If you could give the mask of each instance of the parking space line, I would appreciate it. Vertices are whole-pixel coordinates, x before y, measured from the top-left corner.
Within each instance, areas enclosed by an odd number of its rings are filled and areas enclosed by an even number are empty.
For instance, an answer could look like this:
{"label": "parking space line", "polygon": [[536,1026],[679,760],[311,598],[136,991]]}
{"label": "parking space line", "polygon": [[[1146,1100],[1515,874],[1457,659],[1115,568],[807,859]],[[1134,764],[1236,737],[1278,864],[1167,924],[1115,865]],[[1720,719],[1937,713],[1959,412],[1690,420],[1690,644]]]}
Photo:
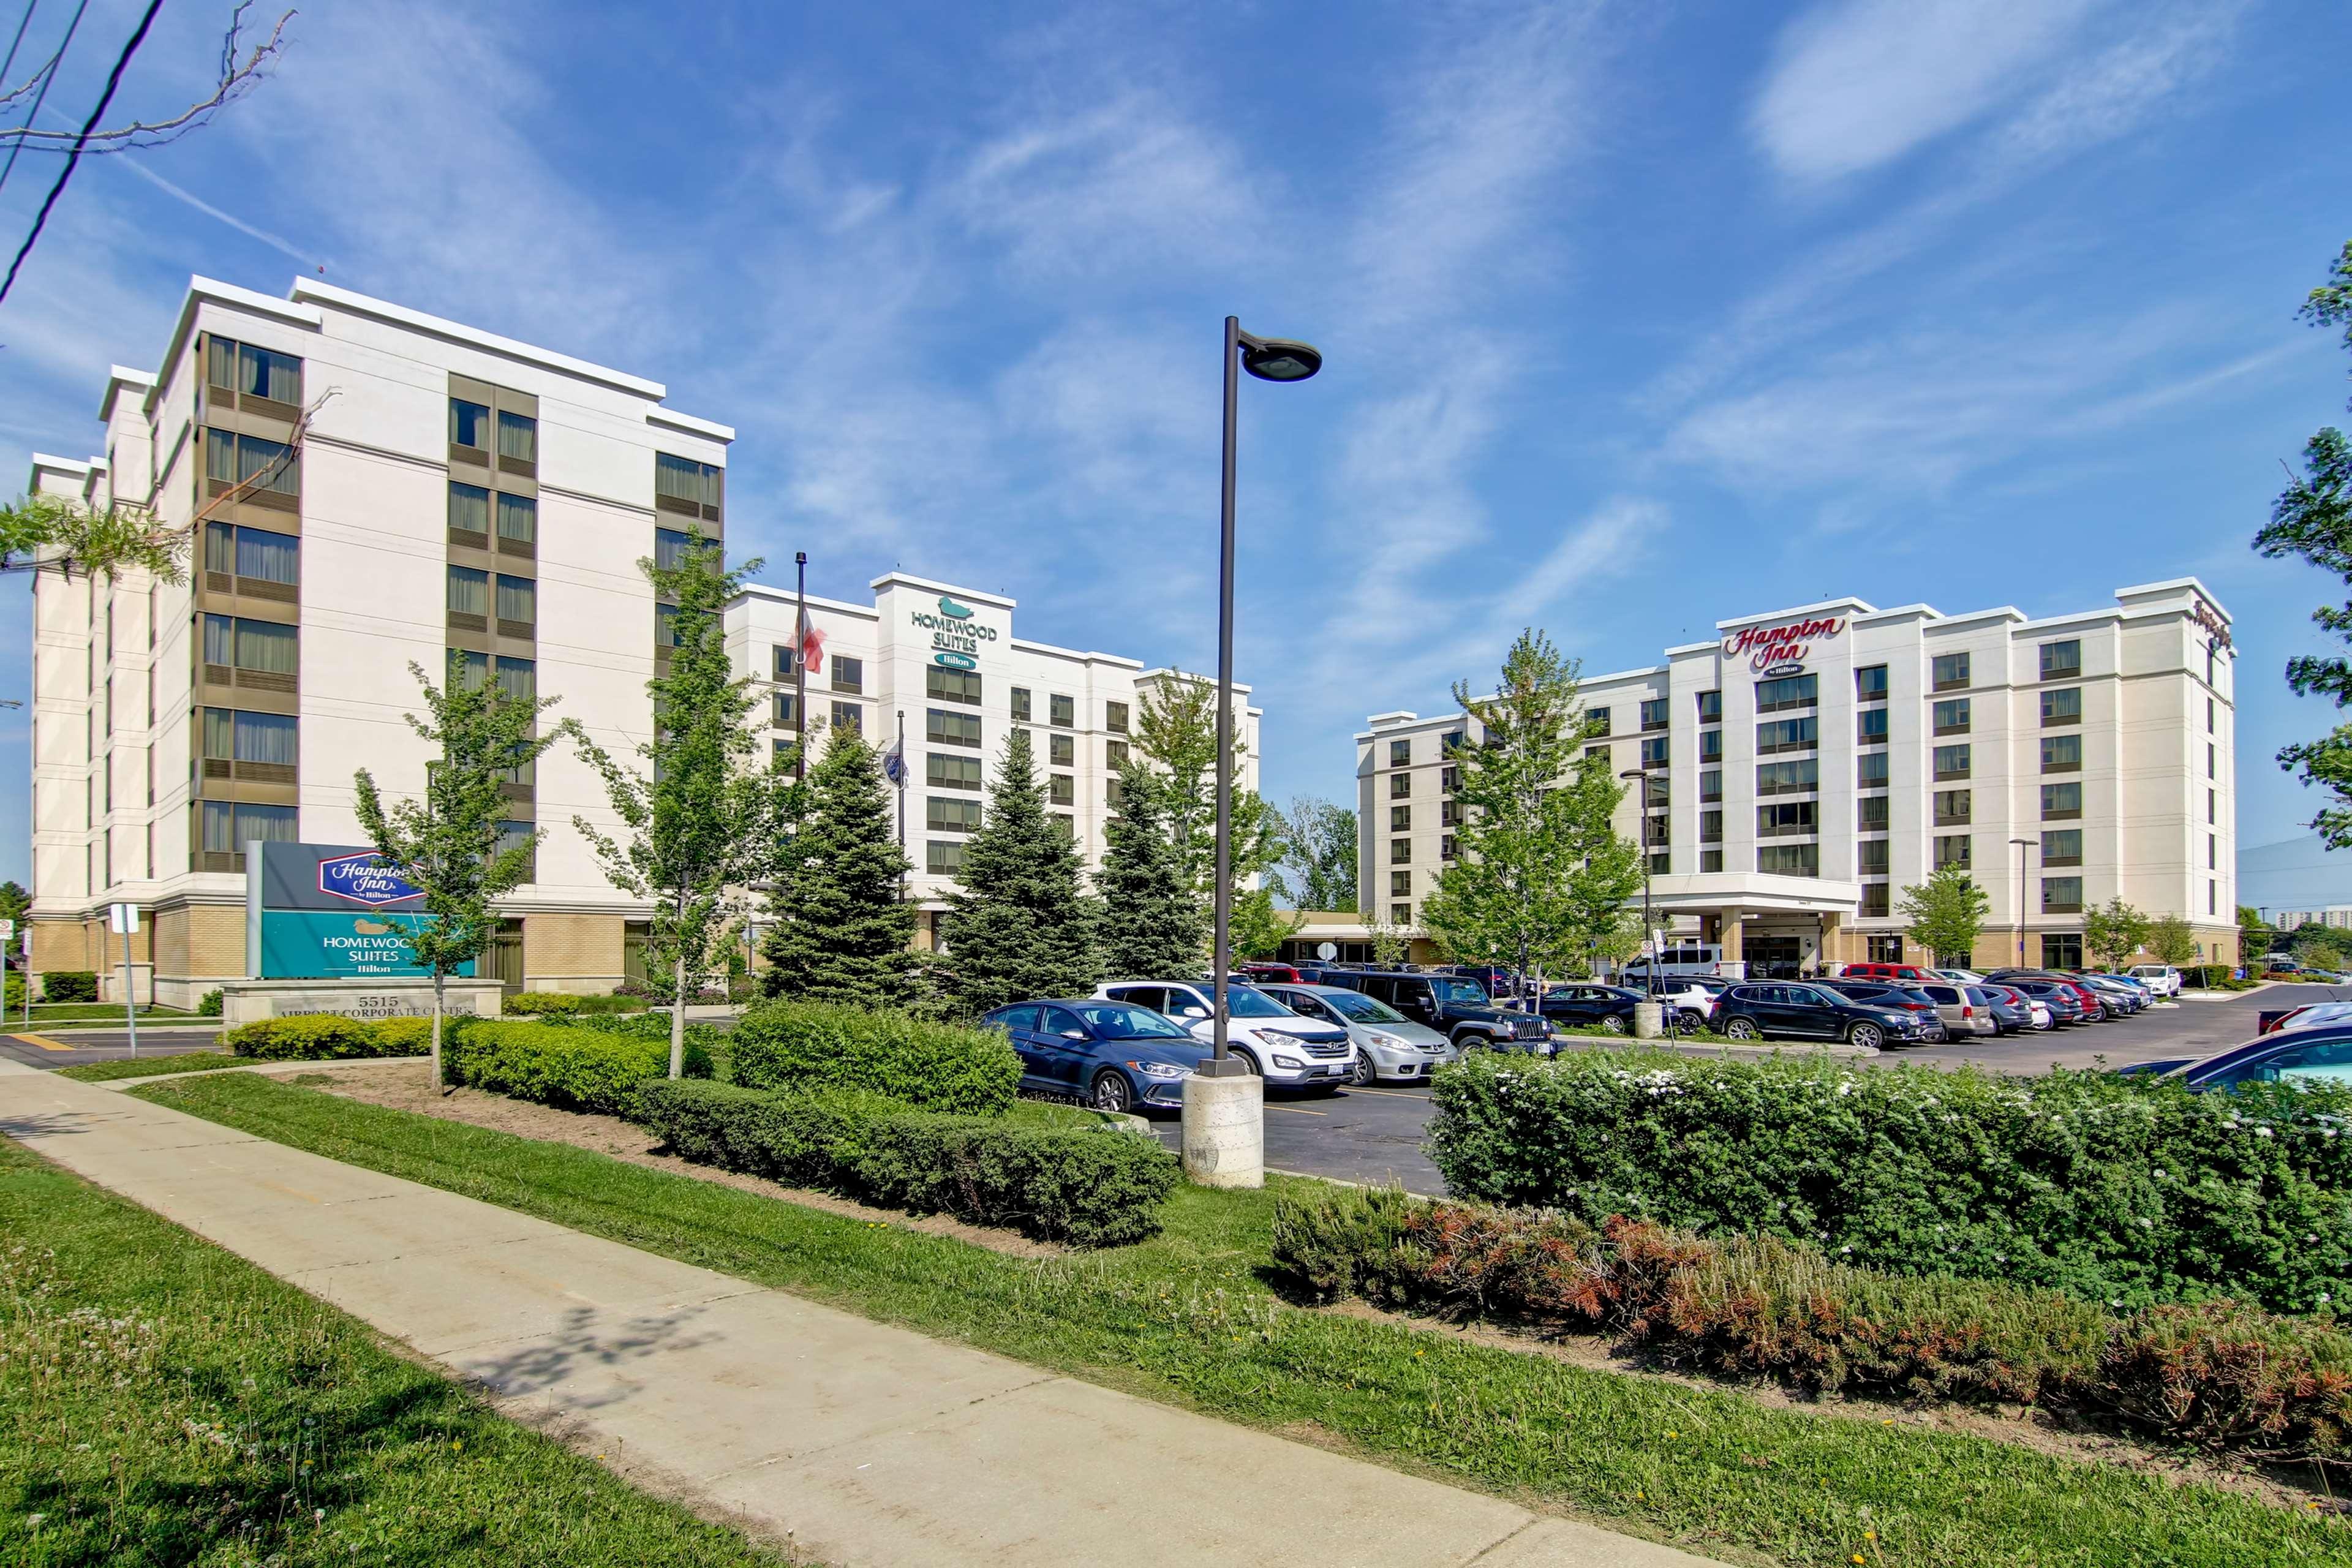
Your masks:
{"label": "parking space line", "polygon": [[1345,1092],[1351,1094],[1370,1094],[1391,1098],[1405,1098],[1419,1100],[1425,1100],[1430,1097],[1425,1094],[1415,1094],[1400,1091],[1378,1089],[1354,1086],[1350,1086]]}
{"label": "parking space line", "polygon": [[1328,1116],[1328,1112],[1318,1110],[1275,1102],[1266,1101],[1265,1109],[1286,1110],[1297,1113],[1320,1117]]}
{"label": "parking space line", "polygon": [[9,1037],[14,1040],[55,1052],[70,1052],[77,1048],[67,1045],[62,1045],[38,1035],[27,1033],[17,1033]]}

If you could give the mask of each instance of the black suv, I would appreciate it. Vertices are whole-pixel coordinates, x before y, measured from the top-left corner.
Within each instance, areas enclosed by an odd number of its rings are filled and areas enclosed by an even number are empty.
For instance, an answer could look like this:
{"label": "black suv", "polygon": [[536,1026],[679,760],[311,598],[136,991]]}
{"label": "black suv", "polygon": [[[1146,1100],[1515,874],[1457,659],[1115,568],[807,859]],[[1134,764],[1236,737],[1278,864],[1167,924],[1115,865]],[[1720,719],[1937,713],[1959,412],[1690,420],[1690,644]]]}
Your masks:
{"label": "black suv", "polygon": [[1922,1016],[1898,1005],[1864,1001],[1811,984],[1795,983],[1746,984],[1733,985],[1717,1004],[1714,1026],[1734,1040],[1748,1041],[1771,1037],[1843,1040],[1874,1050],[1891,1040],[1910,1043],[1943,1038],[1944,1029],[1932,1010]]}
{"label": "black suv", "polygon": [[1409,1018],[1445,1034],[1458,1048],[1481,1044],[1497,1048],[1548,1051],[1550,1027],[1538,1016],[1496,1007],[1483,984],[1465,976],[1385,971],[1328,971],[1321,975],[1321,984],[1354,989],[1391,1006]]}

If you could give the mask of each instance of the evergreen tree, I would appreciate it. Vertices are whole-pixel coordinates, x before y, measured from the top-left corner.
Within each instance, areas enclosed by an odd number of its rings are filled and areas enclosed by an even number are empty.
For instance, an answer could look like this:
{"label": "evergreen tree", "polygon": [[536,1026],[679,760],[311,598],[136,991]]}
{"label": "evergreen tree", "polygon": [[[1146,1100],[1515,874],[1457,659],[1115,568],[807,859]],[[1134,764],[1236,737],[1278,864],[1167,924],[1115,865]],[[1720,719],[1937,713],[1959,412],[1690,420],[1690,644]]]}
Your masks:
{"label": "evergreen tree", "polygon": [[1107,848],[1097,883],[1102,899],[1100,934],[1103,961],[1108,973],[1116,976],[1179,977],[1193,974],[1205,959],[1209,932],[1204,909],[1185,879],[1182,861],[1171,837],[1158,792],[1139,785],[1137,763],[1121,769],[1120,807],[1106,826]]}
{"label": "evergreen tree", "polygon": [[1027,730],[1016,727],[1009,731],[982,826],[968,839],[960,884],[941,921],[950,986],[964,1010],[974,1015],[1024,997],[1086,995],[1103,973],[1096,944],[1097,910],[1082,888],[1080,858],[1073,842],[1048,818],[1034,766],[1034,752]]}
{"label": "evergreen tree", "polygon": [[897,841],[891,803],[876,752],[856,729],[835,725],[808,780],[803,818],[790,842],[769,904],[774,925],[761,947],[771,964],[761,979],[765,994],[876,1007],[903,1007],[913,999],[916,961],[909,950],[916,921],[916,907],[902,897],[908,860]]}

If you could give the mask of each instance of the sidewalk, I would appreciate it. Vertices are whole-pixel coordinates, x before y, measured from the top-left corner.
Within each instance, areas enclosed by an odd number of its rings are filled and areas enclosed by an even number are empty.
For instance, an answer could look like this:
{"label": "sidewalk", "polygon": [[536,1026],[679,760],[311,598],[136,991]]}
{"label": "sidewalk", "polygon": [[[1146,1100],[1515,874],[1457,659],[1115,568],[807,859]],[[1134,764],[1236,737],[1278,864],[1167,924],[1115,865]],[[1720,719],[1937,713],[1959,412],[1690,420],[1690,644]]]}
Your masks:
{"label": "sidewalk", "polygon": [[556,1422],[626,1475],[731,1512],[789,1540],[796,1554],[831,1564],[1275,1564],[1339,1568],[1674,1568],[1706,1560],[926,1338],[419,1184],[346,1166],[91,1085],[0,1060],[0,1133],[264,1267],[493,1392],[521,1419]]}

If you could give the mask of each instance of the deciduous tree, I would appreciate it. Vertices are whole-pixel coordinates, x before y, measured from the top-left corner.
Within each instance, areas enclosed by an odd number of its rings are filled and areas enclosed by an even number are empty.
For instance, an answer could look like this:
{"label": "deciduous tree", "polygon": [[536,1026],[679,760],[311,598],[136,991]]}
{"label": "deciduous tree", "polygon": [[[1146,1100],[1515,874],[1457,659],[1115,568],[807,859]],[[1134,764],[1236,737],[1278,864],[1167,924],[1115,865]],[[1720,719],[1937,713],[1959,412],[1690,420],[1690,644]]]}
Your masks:
{"label": "deciduous tree", "polygon": [[2105,970],[2116,971],[2127,966],[2133,955],[2138,952],[2150,934],[2152,923],[2147,916],[2117,895],[2105,905],[2086,912],[2083,942],[2087,952],[2100,960]]}
{"label": "deciduous tree", "polygon": [[1027,730],[1016,726],[1008,731],[983,822],[966,842],[963,866],[941,923],[949,984],[967,1013],[974,1015],[1027,997],[1082,995],[1091,991],[1103,973],[1096,943],[1097,911],[1083,888],[1082,864],[1074,843],[1046,814]]}
{"label": "deciduous tree", "polygon": [[1906,935],[1934,953],[1941,966],[1965,966],[1972,957],[1974,946],[1990,911],[1990,898],[1961,866],[1950,864],[1937,868],[1926,883],[1903,888],[1895,910],[1906,920]]}
{"label": "deciduous tree", "polygon": [[1278,891],[1289,897],[1297,910],[1352,910],[1358,908],[1359,828],[1356,813],[1317,796],[1297,795],[1281,817],[1282,858],[1275,874],[1279,879]]}
{"label": "deciduous tree", "polygon": [[2145,944],[2147,952],[2157,962],[2177,967],[2191,963],[2197,960],[2199,944],[2189,921],[2182,915],[2166,915],[2151,921]]}
{"label": "deciduous tree", "polygon": [[875,751],[856,730],[835,726],[808,778],[798,820],[784,845],[769,902],[772,926],[761,947],[771,964],[761,979],[765,994],[874,1007],[904,1007],[913,999],[918,959],[909,952],[917,909],[902,896],[908,863],[897,840],[891,799]]}

